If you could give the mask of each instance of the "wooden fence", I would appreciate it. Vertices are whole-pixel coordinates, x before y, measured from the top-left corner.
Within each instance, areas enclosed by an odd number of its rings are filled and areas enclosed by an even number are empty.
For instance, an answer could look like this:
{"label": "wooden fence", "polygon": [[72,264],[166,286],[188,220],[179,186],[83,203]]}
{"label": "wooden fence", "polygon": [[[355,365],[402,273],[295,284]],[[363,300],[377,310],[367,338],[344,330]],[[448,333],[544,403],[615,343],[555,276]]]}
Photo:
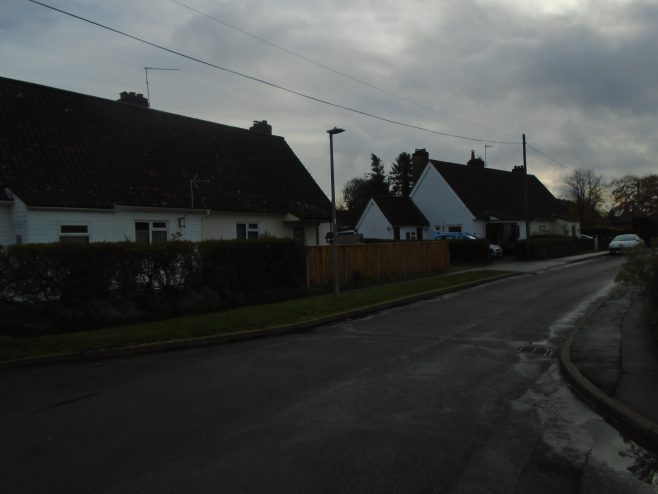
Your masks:
{"label": "wooden fence", "polygon": [[[340,282],[347,283],[364,279],[390,279],[401,278],[412,275],[447,269],[450,265],[448,242],[435,241],[419,242],[380,243],[347,245],[338,245],[338,267]],[[333,280],[333,259],[332,246],[313,246],[307,248],[307,285],[311,286],[329,283]]]}

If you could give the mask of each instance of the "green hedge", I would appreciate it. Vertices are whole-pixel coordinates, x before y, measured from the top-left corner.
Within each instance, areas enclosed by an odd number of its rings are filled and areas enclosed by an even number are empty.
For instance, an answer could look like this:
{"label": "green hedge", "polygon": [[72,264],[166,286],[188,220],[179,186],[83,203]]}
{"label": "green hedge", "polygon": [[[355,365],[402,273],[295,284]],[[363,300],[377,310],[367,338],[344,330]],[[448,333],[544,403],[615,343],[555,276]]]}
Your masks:
{"label": "green hedge", "polygon": [[592,241],[582,241],[578,238],[572,237],[555,236],[553,237],[531,237],[528,246],[526,240],[518,240],[515,247],[515,257],[522,259],[541,259],[556,258],[580,254],[589,249],[589,245]]}
{"label": "green hedge", "polygon": [[637,248],[626,251],[626,261],[621,270],[618,274],[616,280],[624,284],[638,288],[648,301],[647,308],[653,335],[658,343],[658,252],[652,248]]}
{"label": "green hedge", "polygon": [[450,240],[449,243],[450,257],[451,261],[472,262],[491,262],[491,253],[489,249],[489,241],[485,239],[477,239],[475,240]]}
{"label": "green hedge", "polygon": [[305,247],[294,240],[265,239],[245,241],[206,241],[198,243],[179,241],[147,245],[126,242],[116,243],[93,243],[88,245],[69,243],[31,244],[0,249],[0,332],[15,335],[28,335],[81,330],[141,320],[160,318],[251,303],[276,300],[298,293],[305,285]]}

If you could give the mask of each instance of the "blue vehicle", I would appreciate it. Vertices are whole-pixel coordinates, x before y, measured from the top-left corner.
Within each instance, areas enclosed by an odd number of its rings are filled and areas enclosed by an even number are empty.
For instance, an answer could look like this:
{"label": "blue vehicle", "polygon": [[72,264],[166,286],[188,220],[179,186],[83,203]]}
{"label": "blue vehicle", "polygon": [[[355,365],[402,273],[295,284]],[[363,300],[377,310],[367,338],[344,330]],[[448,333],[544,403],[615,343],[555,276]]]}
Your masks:
{"label": "blue vehicle", "polygon": [[475,240],[478,238],[468,233],[458,232],[448,232],[444,233],[436,232],[432,235],[432,240]]}

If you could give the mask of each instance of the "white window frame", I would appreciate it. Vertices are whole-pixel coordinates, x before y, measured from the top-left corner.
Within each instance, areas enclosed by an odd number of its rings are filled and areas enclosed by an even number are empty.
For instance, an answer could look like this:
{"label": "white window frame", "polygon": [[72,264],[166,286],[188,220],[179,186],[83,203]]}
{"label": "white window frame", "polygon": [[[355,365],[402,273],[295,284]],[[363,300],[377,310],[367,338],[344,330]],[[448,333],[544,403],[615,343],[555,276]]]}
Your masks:
{"label": "white window frame", "polygon": [[258,222],[236,222],[236,238],[241,239],[238,234],[238,229],[240,226],[244,226],[245,236],[242,240],[247,240],[258,239],[260,236],[260,226]]}
{"label": "white window frame", "polygon": [[168,236],[169,228],[168,221],[164,220],[134,220],[135,236],[135,241],[139,243],[139,239],[137,237],[137,224],[144,224],[144,223],[148,225],[148,244],[154,244],[154,233],[164,232],[164,238],[156,240],[156,242],[163,241],[168,241]]}
{"label": "white window frame", "polygon": [[[90,231],[89,224],[83,223],[62,223],[58,225],[58,231],[59,241],[65,242],[66,241],[70,241],[73,239],[86,239],[86,243],[90,243]],[[82,230],[84,227],[84,231],[63,231],[66,229],[74,229]]]}
{"label": "white window frame", "polygon": [[405,234],[405,239],[408,241],[413,241],[417,240],[417,235],[416,231],[406,231]]}

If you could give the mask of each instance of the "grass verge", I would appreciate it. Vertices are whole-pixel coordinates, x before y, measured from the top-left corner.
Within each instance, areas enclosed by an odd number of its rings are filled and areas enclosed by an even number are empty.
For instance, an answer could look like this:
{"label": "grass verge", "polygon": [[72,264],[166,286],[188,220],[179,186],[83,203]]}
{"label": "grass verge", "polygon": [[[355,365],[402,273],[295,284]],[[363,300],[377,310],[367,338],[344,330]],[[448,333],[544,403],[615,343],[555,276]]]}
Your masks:
{"label": "grass verge", "polygon": [[478,270],[391,283],[344,291],[338,298],[332,294],[318,295],[276,303],[248,306],[225,311],[82,332],[24,338],[0,336],[0,361],[27,357],[84,352],[112,348],[256,330],[298,323],[411,296],[426,292],[443,289],[500,276],[503,272],[490,270]]}

